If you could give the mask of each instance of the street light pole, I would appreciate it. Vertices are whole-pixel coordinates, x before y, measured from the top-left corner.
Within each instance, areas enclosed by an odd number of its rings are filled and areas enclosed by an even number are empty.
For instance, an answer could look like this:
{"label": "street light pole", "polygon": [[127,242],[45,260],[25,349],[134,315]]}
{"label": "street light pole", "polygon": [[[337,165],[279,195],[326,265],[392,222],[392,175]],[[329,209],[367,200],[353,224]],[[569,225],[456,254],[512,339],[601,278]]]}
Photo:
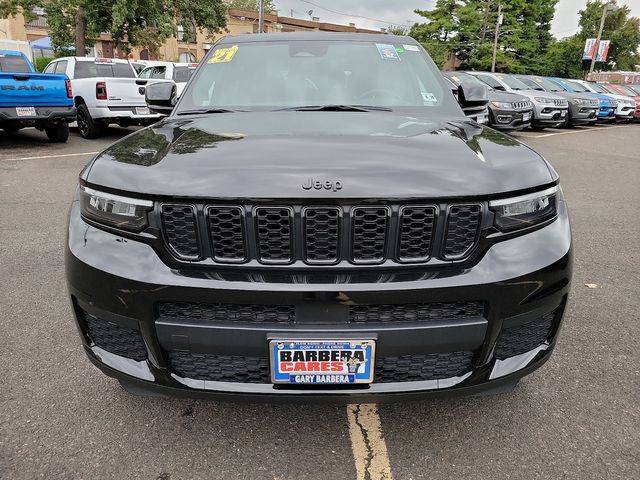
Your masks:
{"label": "street light pole", "polygon": [[494,41],[493,52],[491,72],[495,72],[495,70],[497,55],[498,43],[500,26],[503,20],[502,13],[502,8],[501,3],[498,3],[498,14],[496,22]]}
{"label": "street light pole", "polygon": [[259,25],[258,26],[258,33],[264,33],[264,4],[263,0],[259,0],[259,17],[258,21]]}
{"label": "street light pole", "polygon": [[606,2],[603,8],[603,10],[599,29],[597,37],[595,44],[595,48],[593,56],[590,65],[589,74],[593,73],[599,48],[606,17],[608,12],[613,11],[612,6],[610,2]]}

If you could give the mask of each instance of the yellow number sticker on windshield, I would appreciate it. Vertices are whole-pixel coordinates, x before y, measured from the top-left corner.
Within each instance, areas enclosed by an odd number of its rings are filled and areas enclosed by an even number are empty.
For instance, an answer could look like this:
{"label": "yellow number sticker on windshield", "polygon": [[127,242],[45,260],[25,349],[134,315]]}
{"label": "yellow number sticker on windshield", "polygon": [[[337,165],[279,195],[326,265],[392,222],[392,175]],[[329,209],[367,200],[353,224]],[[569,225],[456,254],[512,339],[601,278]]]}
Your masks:
{"label": "yellow number sticker on windshield", "polygon": [[224,63],[230,62],[232,60],[239,48],[238,45],[233,45],[232,47],[226,48],[219,48],[214,51],[212,56],[208,62],[209,64]]}

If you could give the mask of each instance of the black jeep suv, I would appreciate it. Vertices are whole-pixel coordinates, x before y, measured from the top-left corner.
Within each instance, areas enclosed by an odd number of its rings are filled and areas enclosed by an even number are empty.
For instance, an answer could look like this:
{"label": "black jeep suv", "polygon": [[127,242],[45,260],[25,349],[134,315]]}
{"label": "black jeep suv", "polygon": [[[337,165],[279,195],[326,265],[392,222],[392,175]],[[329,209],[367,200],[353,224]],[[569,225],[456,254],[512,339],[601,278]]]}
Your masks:
{"label": "black jeep suv", "polygon": [[262,399],[320,398],[367,402],[392,397],[506,391],[548,359],[558,337],[571,279],[572,249],[568,213],[555,170],[537,153],[517,141],[466,119],[452,92],[423,48],[409,37],[357,34],[293,34],[228,36],[214,45],[177,101],[172,83],[147,85],[147,102],[154,111],[172,110],[166,119],[124,138],[96,156],[82,171],[70,214],[66,260],[69,293],[85,351],[93,363],[132,392]]}

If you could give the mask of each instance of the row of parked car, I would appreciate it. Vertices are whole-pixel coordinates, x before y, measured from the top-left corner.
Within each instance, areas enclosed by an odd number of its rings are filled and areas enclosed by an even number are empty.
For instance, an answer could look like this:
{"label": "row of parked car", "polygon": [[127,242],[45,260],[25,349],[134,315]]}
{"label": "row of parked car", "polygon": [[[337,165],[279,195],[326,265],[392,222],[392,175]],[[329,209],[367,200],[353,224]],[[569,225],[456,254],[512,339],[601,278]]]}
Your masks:
{"label": "row of parked car", "polygon": [[84,57],[66,57],[58,58],[48,64],[43,73],[38,73],[25,55],[20,52],[0,50],[0,128],[8,132],[14,132],[26,127],[33,127],[45,131],[51,142],[65,142],[69,135],[69,124],[77,121],[78,130],[82,137],[92,139],[100,136],[104,127],[110,124],[116,124],[125,127],[133,125],[147,125],[155,122],[162,116],[150,111],[145,102],[145,88],[148,83],[165,82],[174,82],[180,93],[198,65],[167,62],[137,62],[133,64],[127,60]]}
{"label": "row of parked car", "polygon": [[[99,137],[106,126],[116,124],[125,127],[133,125],[149,125],[159,120],[162,115],[159,109],[150,110],[145,100],[146,86],[151,83],[169,83],[175,86],[175,94],[178,98],[198,64],[163,62],[131,62],[127,60],[84,57],[65,57],[56,59],[47,66],[42,74],[37,73],[30,61],[20,52],[0,50],[0,127],[10,133],[29,126],[45,131],[52,142],[65,142],[69,135],[69,123],[76,122],[82,138],[93,139]],[[442,72],[455,93],[460,96],[473,89],[482,90],[481,101],[474,102],[459,98],[468,116],[479,122],[500,130],[515,130],[527,128],[563,127],[594,124],[598,122],[627,122],[640,119],[640,87],[596,83],[579,80],[470,71]]]}
{"label": "row of parked car", "polygon": [[500,130],[518,130],[526,128],[560,128],[581,125],[592,125],[598,122],[629,122],[640,119],[640,86],[609,84],[602,84],[581,80],[527,75],[505,74],[471,71],[441,72],[452,84],[452,88],[457,91],[459,87],[470,89],[480,85],[488,89],[486,108],[470,107],[466,110],[467,115],[479,122]]}

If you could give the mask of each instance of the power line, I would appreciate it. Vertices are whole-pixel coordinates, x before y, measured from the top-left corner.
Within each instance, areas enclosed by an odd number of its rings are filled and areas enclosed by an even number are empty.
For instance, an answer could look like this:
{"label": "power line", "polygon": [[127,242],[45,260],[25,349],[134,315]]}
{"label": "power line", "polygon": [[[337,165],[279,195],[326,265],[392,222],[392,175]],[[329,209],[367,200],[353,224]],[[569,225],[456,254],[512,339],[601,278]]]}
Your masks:
{"label": "power line", "polygon": [[391,22],[384,20],[374,18],[370,17],[353,14],[348,13],[339,11],[329,8],[323,6],[308,0],[300,0],[301,2],[309,4],[314,6],[317,8],[339,15],[364,19],[386,24],[394,26],[401,25],[397,22]]}

